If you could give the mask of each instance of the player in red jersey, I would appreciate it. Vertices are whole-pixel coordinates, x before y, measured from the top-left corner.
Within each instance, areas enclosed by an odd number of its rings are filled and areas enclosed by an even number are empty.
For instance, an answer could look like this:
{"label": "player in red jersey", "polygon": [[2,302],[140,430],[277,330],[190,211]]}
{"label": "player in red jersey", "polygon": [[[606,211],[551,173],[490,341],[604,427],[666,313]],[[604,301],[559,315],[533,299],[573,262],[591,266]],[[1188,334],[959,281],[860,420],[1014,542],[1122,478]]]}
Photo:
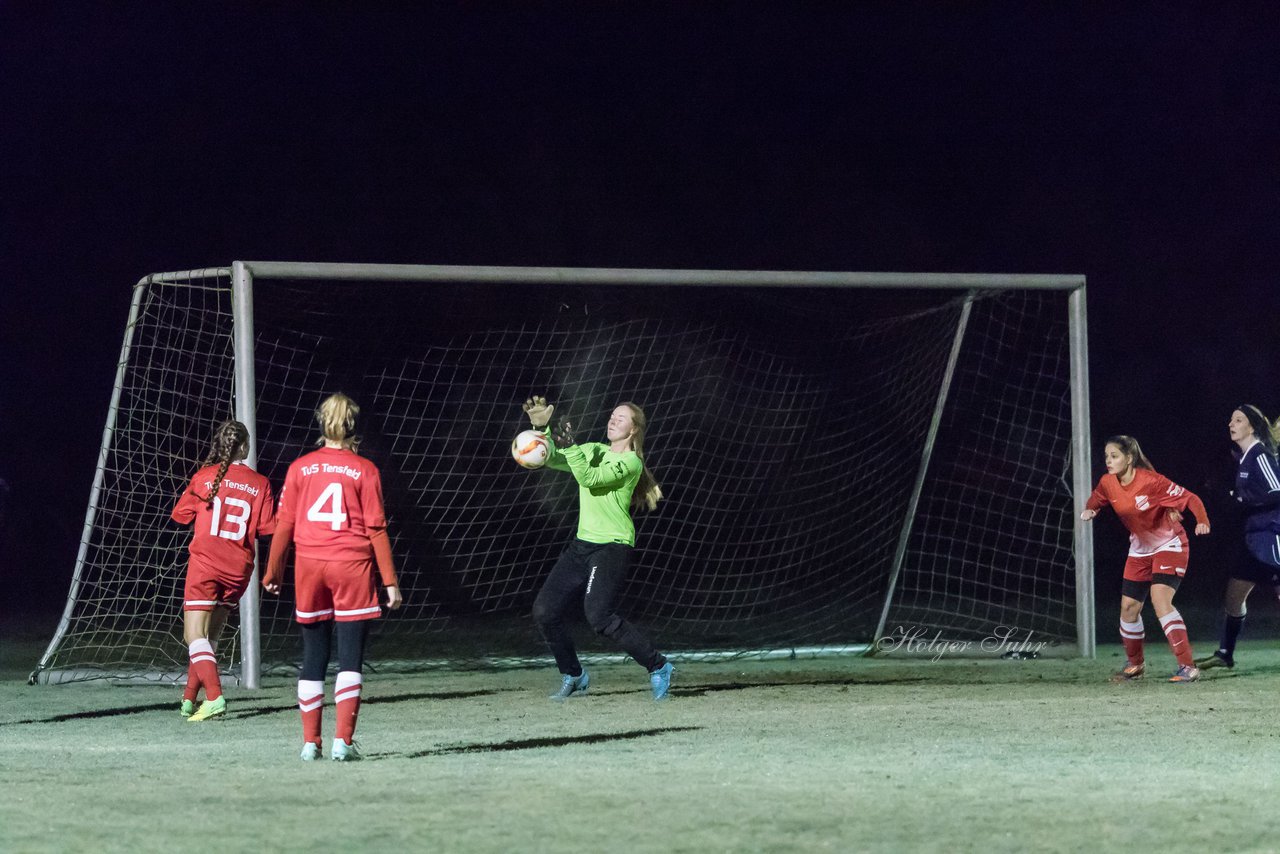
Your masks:
{"label": "player in red jersey", "polygon": [[1149,591],[1154,609],[1179,666],[1170,682],[1191,682],[1199,678],[1183,619],[1173,605],[1174,594],[1188,566],[1189,546],[1187,535],[1179,521],[1181,512],[1189,507],[1198,521],[1194,533],[1207,536],[1211,527],[1201,498],[1156,472],[1133,437],[1116,435],[1105,442],[1106,472],[1088,499],[1081,520],[1092,520],[1101,508],[1110,505],[1130,533],[1130,548],[1124,571],[1121,604],[1120,629],[1128,664],[1112,678],[1117,682],[1141,678],[1145,672],[1141,610]]}
{"label": "player in red jersey", "polygon": [[[271,535],[275,527],[274,502],[269,480],[241,462],[248,456],[249,436],[246,426],[236,420],[224,421],[214,432],[210,454],[179,498],[170,516],[177,522],[194,527],[184,593],[184,637],[189,649],[189,670],[180,712],[194,722],[225,714],[226,702],[222,692],[214,648],[230,611],[235,608],[248,585],[254,568],[256,537]],[[194,702],[203,686],[206,700],[193,712]]]}
{"label": "player in red jersey", "polygon": [[379,471],[373,463],[355,453],[359,440],[353,433],[359,406],[340,392],[325,399],[316,415],[322,431],[321,448],[296,460],[289,468],[280,498],[277,527],[263,584],[267,592],[278,593],[284,573],[284,559],[290,541],[296,545],[296,618],[302,629],[304,658],[298,685],[298,697],[304,735],[303,760],[319,759],[324,679],[336,633],[339,665],[334,694],[337,720],[331,758],[343,762],[362,758],[353,741],[361,695],[363,657],[369,621],[381,616],[373,564],[386,589],[388,609],[397,609],[402,601],[390,548]]}

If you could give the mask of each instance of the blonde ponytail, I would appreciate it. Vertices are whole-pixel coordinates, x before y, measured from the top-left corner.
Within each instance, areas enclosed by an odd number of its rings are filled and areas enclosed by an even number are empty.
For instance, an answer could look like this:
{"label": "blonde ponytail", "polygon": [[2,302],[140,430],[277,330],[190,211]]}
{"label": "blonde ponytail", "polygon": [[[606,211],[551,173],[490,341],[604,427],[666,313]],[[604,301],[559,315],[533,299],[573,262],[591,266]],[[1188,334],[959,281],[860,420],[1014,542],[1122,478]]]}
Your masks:
{"label": "blonde ponytail", "polygon": [[355,451],[361,440],[354,433],[355,422],[360,410],[358,405],[343,393],[339,392],[331,395],[325,399],[316,413],[316,419],[321,429],[322,437],[317,441],[317,445],[323,445],[327,442],[333,443],[347,450]]}
{"label": "blonde ponytail", "polygon": [[643,445],[647,420],[643,409],[636,404],[629,402],[625,402],[620,405],[628,407],[632,416],[634,431],[630,440],[631,447],[640,459],[642,466],[642,472],[631,498],[631,510],[634,512],[655,510],[659,502],[664,497],[660,485],[644,461],[644,452]]}

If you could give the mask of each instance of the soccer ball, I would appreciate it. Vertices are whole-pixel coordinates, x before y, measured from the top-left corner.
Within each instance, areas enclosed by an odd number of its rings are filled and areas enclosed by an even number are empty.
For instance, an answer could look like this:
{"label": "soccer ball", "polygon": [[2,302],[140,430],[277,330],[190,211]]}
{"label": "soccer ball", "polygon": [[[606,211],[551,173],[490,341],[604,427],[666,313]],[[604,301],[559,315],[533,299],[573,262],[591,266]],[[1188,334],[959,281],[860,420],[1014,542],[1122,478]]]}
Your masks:
{"label": "soccer ball", "polygon": [[546,436],[540,432],[532,430],[527,430],[520,433],[512,442],[511,449],[512,456],[518,464],[527,469],[536,469],[542,467],[546,462],[550,454],[550,447]]}

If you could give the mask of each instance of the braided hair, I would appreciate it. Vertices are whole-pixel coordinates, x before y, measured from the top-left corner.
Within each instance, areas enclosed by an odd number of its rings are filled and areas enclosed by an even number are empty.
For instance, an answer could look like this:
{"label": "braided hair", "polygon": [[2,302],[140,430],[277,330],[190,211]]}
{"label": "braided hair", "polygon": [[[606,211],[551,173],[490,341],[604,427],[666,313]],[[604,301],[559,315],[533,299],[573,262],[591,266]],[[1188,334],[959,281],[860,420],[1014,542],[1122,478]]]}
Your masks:
{"label": "braided hair", "polygon": [[220,464],[208,495],[197,497],[212,507],[226,473],[232,463],[247,456],[249,444],[249,435],[247,427],[241,422],[230,419],[221,423],[214,432],[209,453],[203,465]]}

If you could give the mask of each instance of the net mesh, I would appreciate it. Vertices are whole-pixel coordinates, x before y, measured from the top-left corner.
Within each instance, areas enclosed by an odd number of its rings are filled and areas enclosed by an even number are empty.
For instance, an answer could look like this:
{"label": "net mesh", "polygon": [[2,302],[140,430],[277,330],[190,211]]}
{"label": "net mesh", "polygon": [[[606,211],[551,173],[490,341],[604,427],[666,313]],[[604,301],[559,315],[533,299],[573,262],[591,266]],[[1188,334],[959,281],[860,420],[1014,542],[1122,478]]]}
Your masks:
{"label": "net mesh", "polygon": [[[754,651],[850,645],[873,641],[920,460],[963,306],[964,294],[758,288],[731,289],[267,282],[254,287],[258,468],[278,487],[290,462],[315,446],[314,410],[326,394],[342,389],[361,404],[361,452],[380,466],[405,606],[375,625],[371,661],[466,661],[545,654],[528,614],[540,583],[576,527],[576,486],[568,472],[523,471],[509,457],[510,439],[526,425],[518,404],[533,393],[547,394],[584,440],[600,440],[609,412],[621,401],[636,401],[649,415],[644,457],[668,496],[655,513],[637,516],[637,547],[621,609],[666,651]],[[926,630],[986,637],[1002,625],[1049,640],[1075,637],[1070,474],[1070,404],[1064,299],[1060,292],[987,292],[975,300],[889,613],[888,631]],[[168,520],[173,502],[202,458],[214,424],[233,414],[231,287],[225,274],[144,285],[126,356],[119,410],[63,630],[40,667],[92,676],[183,671],[180,603],[189,532]],[[263,665],[291,667],[299,653],[288,586],[279,599],[264,596],[261,618]],[[237,660],[234,623],[219,646],[223,663]],[[587,651],[609,649],[585,630],[578,635]]]}

